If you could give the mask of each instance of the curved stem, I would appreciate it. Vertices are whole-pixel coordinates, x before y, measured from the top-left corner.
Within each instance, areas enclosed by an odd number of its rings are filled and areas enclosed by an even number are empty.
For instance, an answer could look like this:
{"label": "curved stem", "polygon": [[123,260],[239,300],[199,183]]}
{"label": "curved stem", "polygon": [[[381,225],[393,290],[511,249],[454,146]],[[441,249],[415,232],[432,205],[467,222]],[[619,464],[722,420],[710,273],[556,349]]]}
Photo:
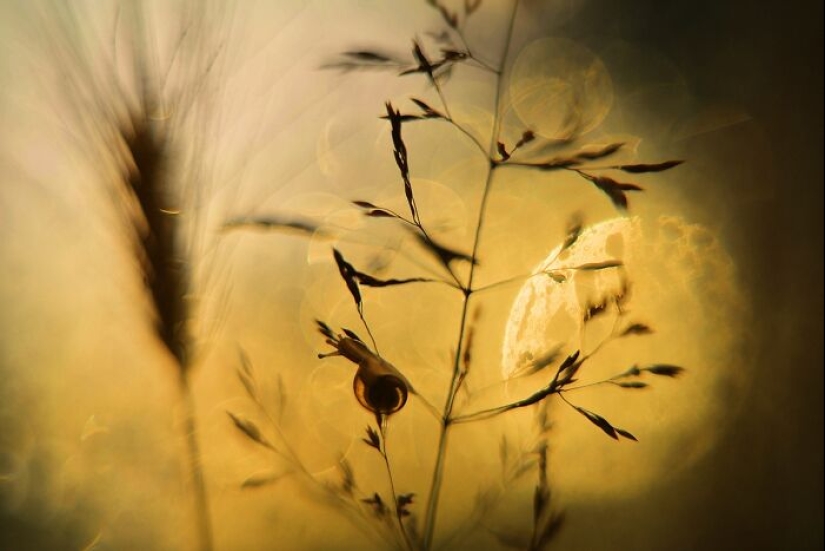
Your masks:
{"label": "curved stem", "polygon": [[441,420],[441,414],[435,406],[428,400],[414,389],[410,387],[410,392],[420,400],[422,404],[425,408],[428,413],[432,415],[437,420]]}
{"label": "curved stem", "polygon": [[500,406],[490,408],[459,416],[455,417],[452,421],[455,424],[464,423],[488,419],[511,410],[530,406],[542,401],[554,394],[559,394],[564,391],[554,382],[548,386],[523,399]]}
{"label": "curved stem", "polygon": [[280,447],[272,446],[267,447],[270,451],[286,460],[293,468],[293,472],[297,473],[306,483],[309,487],[320,495],[334,501],[335,505],[340,505],[348,519],[357,530],[369,538],[382,543],[391,544],[395,541],[389,533],[377,532],[368,529],[371,520],[357,504],[335,492],[332,486],[325,484],[309,471],[292,446],[281,428],[280,423],[276,421],[258,397],[253,397],[253,401],[265,417],[278,437]]}
{"label": "curved stem", "polygon": [[577,406],[569,401],[564,395],[564,393],[559,392],[559,397],[569,406],[574,409],[577,409]]}
{"label": "curved stem", "polygon": [[468,52],[468,61],[474,62],[473,66],[479,69],[490,72],[494,74],[499,74],[499,70],[493,67],[486,62],[479,58],[471,52]]}
{"label": "curved stem", "polygon": [[376,340],[370,327],[366,319],[363,311],[363,307],[359,304],[358,310],[359,316],[366,330],[372,344],[376,355],[380,357],[380,353],[377,344]]}
{"label": "curved stem", "polygon": [[452,115],[449,108],[448,102],[447,102],[442,88],[438,80],[435,76],[431,76],[431,81],[438,95],[446,116],[448,120],[452,120]]}
{"label": "curved stem", "polygon": [[[488,419],[512,410],[532,405],[545,399],[554,394],[562,395],[562,393],[605,384],[616,384],[616,380],[624,376],[622,373],[610,378],[569,388],[565,387],[564,383],[558,385],[558,373],[553,381],[546,387],[526,398],[502,405],[484,409],[452,418],[451,422],[455,424],[466,423]],[[603,346],[617,337],[616,329],[622,316],[618,314],[614,319],[610,334],[606,337],[588,353],[581,356],[578,361],[583,364],[601,350]],[[489,286],[481,289],[490,288]]]}
{"label": "curved stem", "polygon": [[[464,288],[460,280],[451,266],[447,263],[445,263],[444,266],[455,284],[456,288],[463,290]],[[419,229],[424,239],[431,244],[435,243],[434,242],[425,229],[419,221],[414,223],[415,227]]]}
{"label": "curved stem", "polygon": [[[550,269],[546,269],[531,273],[514,276],[501,280],[473,289],[474,293],[486,291],[513,283],[532,279],[539,276],[550,276],[559,272],[583,270],[589,268],[586,266],[560,266]],[[550,265],[556,260],[553,259],[545,265]]]}
{"label": "curved stem", "polygon": [[459,39],[467,55],[467,58],[477,63],[477,67],[491,72],[495,74],[500,74],[500,70],[476,56],[470,47],[466,39],[462,28],[453,28],[454,32]]}
{"label": "curved stem", "polygon": [[469,138],[480,152],[487,158],[487,152],[486,148],[482,145],[478,138],[474,135],[462,125],[457,122],[454,118],[450,117],[441,119],[449,123],[463,134]]}
{"label": "curved stem", "polygon": [[381,447],[379,451],[384,461],[390,487],[392,502],[399,529],[407,549],[415,549],[404,525],[401,509],[398,504],[398,495],[395,488],[394,479],[389,461],[387,449],[386,428],[386,418],[378,424],[381,437]]}

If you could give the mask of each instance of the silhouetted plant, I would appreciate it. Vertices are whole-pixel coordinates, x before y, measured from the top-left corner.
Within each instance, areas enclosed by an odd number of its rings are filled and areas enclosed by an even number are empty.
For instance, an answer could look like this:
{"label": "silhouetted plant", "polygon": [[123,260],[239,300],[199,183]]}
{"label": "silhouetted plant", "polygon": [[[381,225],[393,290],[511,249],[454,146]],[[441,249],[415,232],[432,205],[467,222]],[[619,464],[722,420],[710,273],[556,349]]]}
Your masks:
{"label": "silhouetted plant", "polygon": [[[389,219],[406,228],[421,252],[438,262],[440,273],[401,278],[380,278],[352,264],[338,247],[331,252],[369,339],[363,339],[350,328],[337,331],[319,319],[317,329],[333,349],[318,358],[340,356],[357,365],[353,386],[355,401],[375,416],[375,425],[367,425],[362,442],[382,456],[393,495],[388,498],[375,491],[358,489],[351,465],[341,460],[339,485],[329,486],[309,473],[257,393],[250,362],[243,353],[238,375],[247,393],[267,420],[278,441],[267,441],[256,423],[230,412],[231,420],[243,435],[285,459],[301,477],[349,516],[372,519],[376,535],[391,545],[409,549],[430,550],[433,546],[449,436],[454,426],[481,422],[517,409],[535,408],[538,440],[533,459],[513,458],[506,437],[500,449],[505,480],[513,481],[535,470],[532,531],[525,539],[494,533],[502,545],[533,550],[545,549],[562,526],[563,516],[552,502],[548,470],[548,399],[555,396],[612,439],[637,440],[630,431],[615,426],[603,416],[571,402],[570,392],[595,385],[612,385],[629,390],[646,388],[645,376],[676,377],[684,371],[681,367],[662,364],[630,368],[608,379],[578,384],[584,366],[610,341],[653,333],[647,324],[625,319],[630,284],[625,280],[621,289],[582,309],[582,323],[613,315],[612,330],[591,351],[555,349],[517,365],[513,378],[545,374],[550,380],[522,399],[464,413],[455,412],[456,399],[471,371],[477,296],[494,287],[534,277],[547,277],[564,286],[573,273],[624,269],[622,259],[612,258],[554,268],[481,286],[474,281],[480,256],[479,245],[495,175],[505,170],[525,169],[543,173],[565,172],[574,174],[603,193],[618,211],[628,209],[628,194],[642,191],[642,186],[606,175],[656,173],[676,167],[681,161],[635,164],[609,162],[623,147],[622,142],[603,145],[581,144],[579,129],[574,125],[563,139],[545,139],[529,128],[521,129],[519,138],[508,144],[501,136],[507,68],[518,7],[515,0],[507,23],[505,45],[498,64],[492,64],[477,56],[464,36],[464,27],[483,2],[465,0],[462,10],[454,10],[437,0],[427,1],[443,19],[443,29],[431,35],[439,53],[434,54],[419,40],[413,40],[411,59],[403,59],[379,49],[347,51],[324,66],[346,72],[365,69],[395,71],[399,75],[425,78],[440,102],[435,106],[419,98],[410,98],[411,110],[402,110],[387,101],[382,117],[390,124],[393,154],[409,213],[402,213],[361,198],[351,203],[367,217]],[[436,407],[407,379],[417,370],[415,365],[396,366],[378,352],[377,343],[364,312],[363,289],[432,283],[446,285],[462,296],[459,326],[452,361],[452,373],[443,407]],[[423,222],[411,177],[411,154],[403,134],[407,124],[444,123],[471,143],[487,164],[470,252],[447,247]],[[417,493],[398,494],[387,452],[387,426],[411,398],[420,400],[436,421],[439,436],[427,498],[420,507]],[[443,89],[457,65],[469,65],[487,73],[495,86],[491,129],[487,141],[454,118]],[[237,218],[227,223],[230,228],[254,226],[312,234],[322,226],[316,222],[283,216]],[[574,216],[555,258],[575,246],[585,228]],[[248,479],[243,486],[258,486],[282,475],[266,479]],[[287,407],[286,394],[280,386],[279,408]]]}
{"label": "silhouetted plant", "polygon": [[[88,36],[101,40],[85,27],[84,14],[80,6],[49,4],[50,12],[39,21],[46,33],[45,48],[54,64],[64,99],[68,102],[72,142],[96,172],[110,202],[102,211],[115,215],[109,219],[114,234],[128,247],[130,263],[146,297],[148,308],[141,304],[156,337],[175,368],[170,374],[177,382],[183,418],[181,423],[193,496],[196,548],[209,551],[213,546],[208,499],[199,450],[191,374],[204,349],[205,334],[195,328],[210,279],[213,275],[200,263],[205,241],[205,209],[208,181],[202,172],[208,163],[202,159],[180,159],[187,139],[181,137],[193,122],[204,132],[210,122],[204,117],[201,93],[209,83],[209,73],[221,49],[211,41],[209,17],[214,14],[208,6],[185,17],[180,23],[188,28],[178,38],[167,68],[158,64],[157,29],[147,22],[147,7],[138,2],[114,11],[110,49],[89,50]],[[176,62],[187,68],[188,76],[181,82],[171,82],[170,75]],[[133,79],[124,78],[118,69],[124,62]],[[118,59],[117,44],[123,40],[127,53]]]}

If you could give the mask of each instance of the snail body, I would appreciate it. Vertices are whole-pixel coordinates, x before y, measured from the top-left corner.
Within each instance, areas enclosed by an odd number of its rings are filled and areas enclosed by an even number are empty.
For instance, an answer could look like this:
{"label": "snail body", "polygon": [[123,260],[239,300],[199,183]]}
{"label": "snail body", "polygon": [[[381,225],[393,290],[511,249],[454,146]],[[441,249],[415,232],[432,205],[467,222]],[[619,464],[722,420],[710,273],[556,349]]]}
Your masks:
{"label": "snail body", "polygon": [[318,355],[322,357],[341,355],[359,366],[353,380],[353,388],[356,399],[364,408],[378,415],[389,415],[397,412],[403,408],[407,401],[411,386],[397,368],[376,354],[362,341],[348,330],[346,335],[335,335],[328,326],[318,321],[320,332],[327,337],[327,343],[335,348],[335,352]]}

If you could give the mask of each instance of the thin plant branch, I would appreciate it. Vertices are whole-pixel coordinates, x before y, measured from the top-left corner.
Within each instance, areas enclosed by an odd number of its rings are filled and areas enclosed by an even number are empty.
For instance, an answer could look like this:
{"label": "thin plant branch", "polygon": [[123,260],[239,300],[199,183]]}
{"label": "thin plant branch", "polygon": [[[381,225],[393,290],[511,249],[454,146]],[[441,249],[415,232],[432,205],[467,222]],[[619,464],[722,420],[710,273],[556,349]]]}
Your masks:
{"label": "thin plant branch", "polygon": [[[256,393],[249,393],[254,403],[278,438],[277,445],[261,439],[255,441],[286,461],[293,468],[292,472],[299,474],[306,484],[322,496],[333,500],[338,506],[343,506],[343,510],[349,512],[348,516],[353,525],[370,538],[374,538],[375,533],[365,527],[371,524],[372,518],[366,514],[362,507],[356,502],[346,499],[337,493],[334,488],[318,480],[314,474],[309,471],[291,444],[289,439],[283,431],[279,422],[275,419]],[[381,533],[383,543],[394,543],[393,539],[387,534]],[[356,523],[355,518],[361,519]],[[234,415],[229,415],[235,420]]]}
{"label": "thin plant branch", "polygon": [[473,244],[467,287],[462,305],[452,377],[443,413],[435,462],[425,516],[423,546],[428,551],[432,546],[443,475],[451,417],[456,396],[458,392],[462,374],[461,360],[470,299],[474,277],[485,213],[494,174],[493,156],[496,150],[500,125],[499,115],[501,110],[501,101],[504,84],[503,73],[508,59],[519,1],[515,0],[506,33],[504,52],[501,58],[501,69],[496,75],[497,80],[494,104],[495,110],[487,159],[491,159],[484,185]]}
{"label": "thin plant branch", "polygon": [[[458,395],[466,389],[471,407],[474,400],[466,384],[470,368],[476,325],[469,315],[478,293],[539,276],[549,277],[561,285],[569,281],[571,272],[607,270],[624,266],[619,258],[547,268],[531,274],[517,275],[478,287],[474,285],[492,190],[498,169],[510,166],[546,172],[571,171],[605,194],[619,211],[629,208],[626,192],[643,191],[640,186],[599,175],[596,171],[609,169],[634,174],[658,172],[677,166],[681,161],[639,164],[594,165],[594,161],[608,158],[625,146],[621,143],[577,146],[576,128],[564,140],[540,139],[529,125],[521,128],[521,137],[508,144],[501,142],[502,128],[513,107],[505,99],[514,29],[519,11],[519,0],[513,1],[498,68],[475,56],[462,31],[469,17],[480,5],[482,0],[465,0],[463,12],[438,0],[426,2],[439,11],[450,30],[431,35],[443,46],[440,57],[430,59],[417,40],[413,40],[414,65],[409,65],[382,49],[344,51],[340,59],[325,66],[346,71],[358,69],[400,69],[399,76],[417,74],[426,76],[441,104],[436,110],[419,98],[409,98],[421,111],[403,114],[388,101],[384,118],[392,125],[393,152],[404,186],[409,216],[363,200],[351,201],[369,217],[395,218],[413,235],[422,249],[440,264],[438,280],[417,275],[401,278],[382,278],[359,271],[336,249],[332,249],[340,274],[355,302],[361,320],[369,335],[373,350],[348,328],[338,333],[323,321],[316,320],[320,332],[334,349],[317,357],[342,356],[357,366],[353,387],[357,402],[376,416],[379,432],[368,426],[365,442],[381,454],[391,491],[394,514],[378,491],[359,501],[369,507],[384,533],[389,530],[396,544],[410,551],[433,550],[451,428],[455,425],[483,421],[513,410],[535,406],[541,416],[538,447],[532,450],[539,459],[524,460],[527,450],[519,449],[522,459],[515,464],[506,462],[506,451],[501,452],[503,468],[517,471],[513,478],[538,467],[530,541],[523,544],[531,551],[545,549],[561,524],[562,515],[549,509],[551,495],[547,471],[547,407],[551,396],[557,394],[571,407],[613,439],[637,440],[629,431],[615,427],[598,414],[571,403],[562,393],[605,383],[624,388],[644,388],[647,384],[633,378],[645,372],[675,378],[683,368],[667,365],[636,367],[603,381],[572,387],[582,366],[612,340],[629,335],[640,335],[653,331],[643,323],[630,324],[618,331],[628,287],[612,296],[583,306],[578,348],[558,364],[558,370],[546,385],[519,400],[466,413],[455,412]],[[418,394],[402,371],[381,357],[364,312],[362,288],[395,286],[418,282],[440,282],[458,290],[463,294],[450,380],[443,408],[439,410],[427,398]],[[438,243],[425,227],[415,195],[402,123],[424,120],[443,120],[469,140],[487,164],[475,220],[470,254]],[[404,523],[413,494],[397,495],[395,474],[387,452],[387,419],[405,406],[409,394],[417,396],[427,411],[438,421],[438,440],[423,519],[423,534],[415,517]],[[456,65],[462,63],[491,73],[495,88],[488,146],[469,128],[454,119],[444,84]],[[589,351],[584,350],[589,320],[604,314],[612,304],[617,308],[610,333]],[[559,345],[516,369],[512,377],[534,376],[556,362],[562,349]],[[562,253],[574,245],[582,233],[582,222],[574,215],[563,243],[544,265],[553,267]],[[343,462],[343,483],[352,504],[354,481],[353,471]],[[576,147],[571,153],[543,162],[531,162],[532,155],[548,155],[553,151],[567,151]],[[236,421],[239,429],[262,444],[259,431]],[[465,282],[458,276],[456,263],[469,263]],[[272,220],[270,225],[302,230],[308,227]],[[447,530],[447,542],[451,545],[457,535]],[[522,147],[538,139],[539,148]],[[489,531],[504,543],[503,535]],[[412,259],[421,270],[426,267]]]}
{"label": "thin plant branch", "polygon": [[382,457],[385,466],[392,497],[392,504],[395,518],[396,518],[399,530],[407,549],[413,550],[414,546],[406,529],[403,521],[402,510],[398,503],[399,495],[395,488],[394,478],[390,464],[387,448],[387,420],[386,416],[381,416],[378,423],[381,440],[378,451]]}

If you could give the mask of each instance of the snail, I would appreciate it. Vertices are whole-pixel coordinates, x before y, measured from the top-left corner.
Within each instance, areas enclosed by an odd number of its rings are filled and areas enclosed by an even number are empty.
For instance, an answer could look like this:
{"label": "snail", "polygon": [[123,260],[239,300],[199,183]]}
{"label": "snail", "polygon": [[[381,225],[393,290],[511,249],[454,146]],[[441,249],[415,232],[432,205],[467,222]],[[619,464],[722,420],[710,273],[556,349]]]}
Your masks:
{"label": "snail", "polygon": [[407,401],[409,393],[414,392],[410,383],[394,366],[376,354],[352,331],[344,329],[344,334],[336,334],[323,322],[316,320],[320,332],[327,338],[326,342],[335,348],[334,352],[318,355],[319,359],[334,356],[343,356],[359,366],[353,381],[353,388],[356,399],[366,409],[378,416],[387,416],[397,412],[403,408]]}

